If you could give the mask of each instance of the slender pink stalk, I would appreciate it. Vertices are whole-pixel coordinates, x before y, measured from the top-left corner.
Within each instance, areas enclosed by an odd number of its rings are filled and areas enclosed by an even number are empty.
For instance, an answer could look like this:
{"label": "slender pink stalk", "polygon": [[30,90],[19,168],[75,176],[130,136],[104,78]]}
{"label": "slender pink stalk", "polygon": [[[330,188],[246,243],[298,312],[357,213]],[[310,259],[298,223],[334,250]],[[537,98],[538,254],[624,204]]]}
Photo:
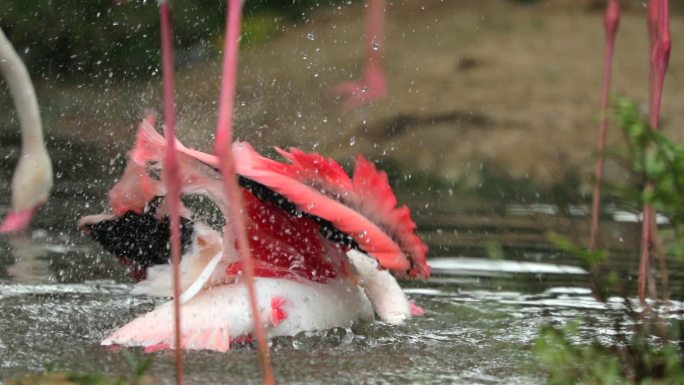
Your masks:
{"label": "slender pink stalk", "polygon": [[367,0],[367,7],[366,14],[364,18],[364,23],[366,50],[366,56],[369,63],[372,63],[378,66],[382,66],[384,45],[385,4],[385,0]]}
{"label": "slender pink stalk", "polygon": [[364,41],[366,54],[363,78],[359,80],[346,81],[337,86],[334,93],[346,99],[344,104],[345,108],[352,109],[371,102],[383,99],[386,95],[387,91],[387,82],[383,67],[384,35],[385,13],[385,0],[366,0],[366,10],[364,18]]}
{"label": "slender pink stalk", "polygon": [[[650,124],[653,130],[657,130],[659,126],[661,102],[665,76],[668,68],[671,48],[671,40],[669,24],[669,0],[649,0],[647,16],[650,45],[650,62],[651,66],[650,79]],[[646,275],[648,271],[655,237],[655,211],[650,204],[645,204],[644,209],[644,219],[642,223],[642,240],[638,287],[638,295],[641,301],[645,300],[646,282]],[[652,189],[653,185],[647,184],[646,189]]]}
{"label": "slender pink stalk", "polygon": [[165,135],[167,143],[167,149],[164,160],[164,177],[167,189],[167,201],[169,206],[173,285],[173,296],[175,343],[176,372],[177,384],[183,385],[184,379],[181,332],[180,289],[179,267],[180,259],[180,179],[178,161],[176,157],[175,142],[174,78],[173,57],[173,47],[169,6],[166,0],[160,0],[159,5],[161,25],[162,63],[165,130]]}
{"label": "slender pink stalk", "polygon": [[224,182],[224,187],[230,203],[230,218],[233,222],[239,251],[241,255],[245,281],[247,287],[254,328],[254,333],[257,342],[262,369],[264,384],[276,384],[273,376],[265,333],[258,308],[256,291],[254,283],[254,265],[247,236],[246,225],[244,220],[242,199],[237,182],[233,155],[231,147],[232,139],[232,120],[236,87],[242,0],[229,0],[226,29],[226,33],[222,80],[219,103],[219,109],[215,143],[215,151]]}
{"label": "slender pink stalk", "polygon": [[[650,203],[643,206],[643,214],[641,238],[641,249],[638,281],[637,286],[638,296],[642,304],[645,300],[645,297],[650,258],[651,247],[653,242],[652,223],[653,218],[650,213],[653,211]],[[652,189],[652,186],[646,186],[646,189]]]}
{"label": "slender pink stalk", "polygon": [[597,145],[597,159],[595,169],[595,182],[593,190],[592,219],[589,247],[592,251],[597,247],[599,228],[599,219],[601,199],[601,183],[604,166],[604,153],[607,125],[607,110],[608,106],[614,45],[616,33],[619,25],[620,15],[619,0],[609,0],[606,9],[604,18],[605,38],[606,40],[604,58],[603,79],[600,109],[600,121]]}
{"label": "slender pink stalk", "polygon": [[651,97],[650,114],[650,123],[653,129],[658,129],[659,125],[661,102],[663,88],[665,76],[669,65],[669,60],[671,48],[671,38],[669,24],[669,4],[668,0],[651,0],[651,3],[661,2],[657,9],[656,32],[657,35],[653,41],[651,49],[651,65],[653,72],[653,88]]}
{"label": "slender pink stalk", "polygon": [[[657,34],[658,12],[658,3],[653,1],[649,1],[647,8],[647,26],[649,38],[649,56],[656,44]],[[652,97],[654,93],[653,86],[654,88],[654,81],[653,77],[654,75],[653,62],[649,57],[650,68],[649,77],[649,97]]]}

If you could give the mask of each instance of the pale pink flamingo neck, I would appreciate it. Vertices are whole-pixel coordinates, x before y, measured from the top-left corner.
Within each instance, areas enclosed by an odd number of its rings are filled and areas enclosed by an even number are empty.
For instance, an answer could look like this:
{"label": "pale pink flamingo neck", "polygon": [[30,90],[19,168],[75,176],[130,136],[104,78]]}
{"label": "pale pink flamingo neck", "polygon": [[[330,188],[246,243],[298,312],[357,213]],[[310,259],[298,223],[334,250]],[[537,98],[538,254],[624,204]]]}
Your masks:
{"label": "pale pink flamingo neck", "polygon": [[0,31],[0,68],[8,85],[14,101],[21,127],[22,143],[22,148],[24,152],[45,151],[43,128],[36,96],[29,74],[25,66],[2,30]]}
{"label": "pale pink flamingo neck", "polygon": [[0,68],[9,87],[17,112],[21,128],[22,146],[20,157],[13,176],[12,185],[11,211],[0,227],[0,232],[10,233],[25,230],[29,225],[33,214],[39,206],[46,202],[53,185],[52,165],[44,141],[43,128],[36,96],[28,71],[2,30],[0,30]]}

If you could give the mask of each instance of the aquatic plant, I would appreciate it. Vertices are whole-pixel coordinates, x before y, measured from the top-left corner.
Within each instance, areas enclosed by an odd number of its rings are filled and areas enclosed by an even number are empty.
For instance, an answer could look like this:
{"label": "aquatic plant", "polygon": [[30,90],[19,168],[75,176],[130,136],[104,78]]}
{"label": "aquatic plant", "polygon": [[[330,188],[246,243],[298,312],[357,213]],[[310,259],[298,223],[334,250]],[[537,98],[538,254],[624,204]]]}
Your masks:
{"label": "aquatic plant", "polygon": [[131,371],[126,375],[112,377],[99,372],[91,372],[87,373],[79,372],[65,372],[55,371],[49,367],[47,373],[26,375],[24,377],[8,381],[6,385],[145,385],[157,383],[159,382],[147,374],[152,364],[152,359],[148,357],[143,358],[124,351],[123,356]]}
{"label": "aquatic plant", "polygon": [[[590,343],[575,343],[582,339],[578,334],[578,325],[588,325],[591,321],[585,320],[559,328],[549,325],[543,326],[534,347],[534,353],[549,375],[548,384],[643,384],[648,383],[679,384],[684,382],[684,324],[680,321],[672,321],[666,318],[669,294],[666,264],[661,265],[661,302],[654,302],[637,310],[616,275],[602,271],[601,266],[610,255],[601,249],[587,250],[558,235],[551,235],[550,239],[560,249],[579,258],[589,267],[592,291],[597,299],[606,302],[609,291],[622,294],[621,312],[613,316],[613,329],[608,337],[593,336]],[[655,249],[663,263],[668,255],[684,259],[684,143],[674,143],[661,132],[652,129],[648,122],[641,116],[635,103],[622,97],[617,104],[617,116],[625,136],[626,148],[614,152],[633,176],[633,185],[618,190],[624,200],[631,200],[632,206],[648,205],[666,216],[670,223],[669,230]]]}
{"label": "aquatic plant", "polygon": [[[678,324],[678,329],[670,329],[664,332],[658,331],[655,323],[638,323],[625,331],[625,326],[620,319],[615,319],[615,331],[610,346],[595,340],[588,344],[577,344],[572,342],[580,338],[578,331],[578,324],[569,324],[562,328],[558,328],[548,325],[544,326],[533,348],[534,353],[549,374],[548,385],[593,384],[684,384],[684,367],[679,350],[683,346],[670,342],[653,342],[652,335],[672,337],[675,332],[677,337],[681,335],[681,323]],[[627,304],[626,307],[633,317],[639,317]]]}
{"label": "aquatic plant", "polygon": [[669,219],[673,236],[668,236],[664,241],[666,248],[663,252],[668,255],[684,257],[684,143],[677,143],[673,142],[661,132],[652,129],[646,121],[640,117],[637,106],[629,100],[624,98],[619,100],[618,107],[618,114],[620,123],[623,128],[627,143],[626,159],[629,163],[631,173],[637,177],[638,186],[653,186],[642,191],[638,198],[645,204],[651,205]]}

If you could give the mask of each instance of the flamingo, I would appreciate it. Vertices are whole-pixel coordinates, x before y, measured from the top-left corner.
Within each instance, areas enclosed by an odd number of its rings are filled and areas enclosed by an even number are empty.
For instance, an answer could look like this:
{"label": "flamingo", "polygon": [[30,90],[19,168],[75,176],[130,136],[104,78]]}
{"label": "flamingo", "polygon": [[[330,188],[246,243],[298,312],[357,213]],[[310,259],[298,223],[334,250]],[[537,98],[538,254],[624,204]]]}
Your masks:
{"label": "flamingo", "polygon": [[[263,158],[248,143],[236,142],[232,146],[244,209],[250,250],[255,260],[255,283],[258,307],[268,336],[294,335],[300,332],[350,326],[353,321],[378,319],[388,323],[399,323],[422,312],[421,308],[409,302],[390,271],[397,275],[417,278],[430,276],[425,258],[426,247],[415,233],[415,226],[406,207],[396,207],[397,201],[387,182],[387,175],[362,157],[357,157],[353,178],[331,159],[293,149],[279,151],[288,163]],[[219,232],[194,219],[187,208],[181,208],[191,235],[186,238],[180,271],[183,330],[181,346],[186,349],[228,350],[231,343],[252,338],[254,327],[245,295],[243,265],[235,241],[232,231]],[[123,176],[109,192],[112,214],[88,216],[81,219],[80,227],[97,239],[130,229],[128,245],[140,245],[136,237],[150,240],[144,226],[152,217],[161,222],[168,216],[163,158],[167,150],[165,138],[154,130],[154,119],[149,115],[140,125],[136,142]],[[186,147],[176,140],[182,193],[201,194],[211,199],[226,217],[226,227],[235,226],[230,214],[231,203],[223,193],[221,176],[217,170],[219,158]],[[117,330],[101,342],[105,345],[143,346],[148,352],[174,346],[172,302],[168,302]],[[171,297],[170,266],[164,263],[150,266],[145,279],[136,285],[133,293]],[[149,265],[146,248],[128,251],[129,258]],[[168,243],[168,232],[159,235]]]}
{"label": "flamingo", "polygon": [[20,157],[13,176],[11,185],[12,191],[10,211],[0,226],[0,233],[12,233],[24,230],[30,225],[31,218],[39,207],[46,202],[53,185],[53,175],[52,164],[44,142],[42,123],[35,93],[28,71],[2,30],[0,30],[0,68],[7,83],[14,101],[20,123],[22,136],[22,147]]}
{"label": "flamingo", "polygon": [[[159,277],[167,277],[169,268],[153,271],[138,291],[149,294],[173,295],[173,300],[123,327],[104,340],[103,344],[142,346],[147,350],[175,348],[177,383],[183,384],[181,348],[227,351],[231,341],[256,337],[265,384],[275,384],[265,341],[265,328],[273,336],[347,325],[353,321],[372,318],[374,313],[387,322],[397,323],[412,315],[422,315],[423,309],[408,302],[397,282],[383,267],[414,277],[429,277],[429,268],[425,259],[426,247],[414,232],[415,226],[406,207],[395,208],[397,201],[387,182],[387,176],[362,157],[357,157],[357,167],[353,180],[332,160],[293,149],[279,152],[293,164],[283,169],[255,153],[250,146],[237,143],[231,147],[232,128],[241,4],[241,0],[228,0],[227,33],[215,147],[216,157],[185,148],[175,137],[174,130],[172,59],[168,3],[160,1],[166,139],[155,138],[150,117],[141,126],[142,142],[153,146],[135,147],[121,181],[109,192],[114,214],[82,218],[80,225],[85,231],[97,234],[96,225],[103,224],[110,230],[117,226],[121,214],[165,220],[164,211],[168,210],[170,224],[172,291],[159,289]],[[219,206],[226,220],[222,236],[198,223],[190,251],[180,264],[181,213],[188,214],[180,205],[180,192],[206,194]],[[160,196],[168,195],[160,214],[147,212],[146,208]],[[149,164],[156,164],[156,176],[152,178],[147,172]],[[376,258],[375,262],[365,254],[350,249],[355,246]],[[301,196],[309,197],[303,208]],[[183,327],[180,320],[190,318]]]}

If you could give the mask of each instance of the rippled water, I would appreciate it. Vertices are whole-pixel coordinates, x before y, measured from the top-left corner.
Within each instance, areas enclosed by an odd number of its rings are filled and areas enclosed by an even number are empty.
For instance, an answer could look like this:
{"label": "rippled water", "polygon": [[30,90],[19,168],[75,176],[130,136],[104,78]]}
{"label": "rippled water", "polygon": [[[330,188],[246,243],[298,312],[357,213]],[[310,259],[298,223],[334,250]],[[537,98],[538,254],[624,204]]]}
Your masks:
{"label": "rippled water", "polygon": [[[594,301],[586,287],[586,275],[580,267],[553,263],[460,257],[440,257],[432,259],[435,275],[428,283],[410,283],[406,291],[411,298],[426,309],[426,316],[413,319],[401,326],[391,326],[380,323],[359,324],[348,330],[340,329],[272,340],[275,373],[282,383],[295,384],[415,384],[543,384],[543,374],[535,367],[530,347],[541,325],[548,322],[563,323],[581,316],[590,316],[605,324],[605,334],[611,334],[609,315],[615,308]],[[125,271],[90,242],[73,231],[38,231],[29,236],[2,239],[0,294],[0,378],[6,379],[51,368],[124,374],[129,371],[122,352],[105,350],[97,344],[109,331],[155,306],[155,299],[129,296],[130,283],[126,283]],[[250,346],[241,346],[227,353],[193,352],[187,354],[187,375],[191,384],[259,383],[256,355]],[[150,354],[154,359],[152,373],[170,383],[173,379],[173,357],[168,351]]]}
{"label": "rippled water", "polygon": [[[515,292],[477,290],[461,291],[431,285],[427,288],[408,289],[409,296],[426,308],[426,316],[414,319],[402,326],[390,326],[379,323],[355,325],[350,331],[341,329],[273,340],[273,358],[278,378],[284,383],[329,383],[333,375],[336,383],[514,383],[539,383],[541,379],[530,363],[529,345],[543,322],[572,317],[597,309],[584,291],[569,290],[543,293],[530,298]],[[5,378],[43,369],[48,365],[71,370],[100,370],[117,373],[125,372],[126,368],[120,352],[110,352],[96,345],[107,332],[153,306],[154,300],[128,296],[129,285],[107,281],[89,281],[81,284],[5,284],[0,287],[0,310],[4,316],[0,322],[2,341],[0,345],[1,369]],[[189,383],[212,384],[234,381],[257,380],[256,358],[253,349],[244,347],[226,353],[194,352],[187,355]],[[172,354],[154,353],[154,375],[172,379]]]}
{"label": "rippled water", "polygon": [[[590,316],[606,324],[605,334],[610,335],[609,317],[620,305],[616,299],[607,305],[596,302],[585,288],[556,288],[533,294],[484,288],[459,290],[457,286],[428,284],[406,290],[413,300],[425,307],[427,314],[397,327],[376,322],[355,325],[351,330],[339,329],[273,340],[272,354],[277,377],[284,383],[327,384],[333,380],[337,384],[415,384],[534,384],[543,382],[543,376],[535,367],[529,348],[541,325],[548,322],[563,323],[580,316]],[[97,342],[116,326],[153,307],[156,301],[143,297],[130,297],[128,284],[101,280],[69,284],[35,283],[7,283],[0,285],[0,328],[3,332],[0,344],[1,370],[4,378],[42,370],[49,366],[62,369],[124,373],[128,370],[121,352],[105,350]],[[225,353],[193,352],[186,354],[189,383],[197,384],[238,383],[259,383],[254,349],[242,346]],[[151,353],[154,358],[153,374],[171,383],[173,376],[173,357],[169,352]],[[681,308],[670,314],[679,318]]]}
{"label": "rippled water", "polygon": [[[618,313],[619,298],[604,304],[595,301],[588,290],[587,275],[574,258],[552,249],[545,235],[550,230],[573,237],[588,233],[587,207],[547,204],[494,206],[487,202],[462,199],[457,212],[433,206],[431,210],[414,210],[423,235],[430,245],[434,275],[429,282],[406,282],[406,293],[426,310],[426,315],[396,327],[377,323],[356,324],[349,330],[340,329],[272,340],[272,355],[277,378],[287,384],[543,384],[545,375],[536,367],[530,348],[542,323],[562,324],[579,317],[591,316],[596,326],[590,332],[611,336],[611,317]],[[129,296],[130,285],[125,269],[74,228],[78,216],[100,212],[106,188],[112,183],[68,177],[58,180],[54,197],[41,213],[31,234],[0,238],[0,381],[52,367],[61,370],[100,371],[117,374],[130,372],[122,351],[110,351],[99,346],[99,341],[110,331],[155,306],[157,299]],[[197,352],[187,353],[187,375],[191,384],[260,383],[256,355],[251,346],[239,346],[227,353]],[[604,225],[605,242],[616,254],[611,264],[629,286],[635,275],[636,258],[628,250],[636,250],[634,218],[610,207]],[[151,373],[167,383],[173,382],[173,357],[168,351],[150,354],[154,361]],[[683,269],[672,265],[672,287],[681,287]],[[676,303],[669,316],[681,317],[681,310]],[[428,207],[418,200],[412,206]]]}

